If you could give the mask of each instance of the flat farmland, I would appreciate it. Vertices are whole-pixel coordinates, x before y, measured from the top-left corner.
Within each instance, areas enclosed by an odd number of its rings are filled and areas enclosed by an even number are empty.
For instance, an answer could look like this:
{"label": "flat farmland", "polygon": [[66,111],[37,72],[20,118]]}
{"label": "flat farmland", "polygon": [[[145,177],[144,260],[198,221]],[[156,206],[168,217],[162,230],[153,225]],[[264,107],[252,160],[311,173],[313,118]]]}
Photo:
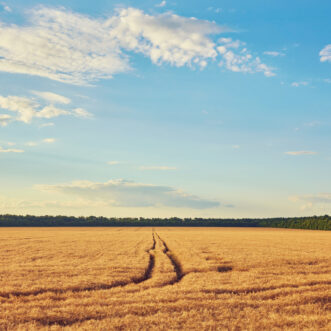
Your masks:
{"label": "flat farmland", "polygon": [[250,228],[0,228],[0,330],[9,330],[160,330],[272,330],[330,330],[331,326],[331,233],[326,231]]}

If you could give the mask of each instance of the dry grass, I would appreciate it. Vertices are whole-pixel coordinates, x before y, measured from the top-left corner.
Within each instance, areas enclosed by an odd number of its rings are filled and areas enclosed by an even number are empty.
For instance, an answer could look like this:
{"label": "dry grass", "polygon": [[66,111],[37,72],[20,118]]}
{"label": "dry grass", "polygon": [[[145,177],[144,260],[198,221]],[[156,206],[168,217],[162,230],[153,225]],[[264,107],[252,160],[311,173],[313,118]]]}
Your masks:
{"label": "dry grass", "polygon": [[29,330],[34,329],[57,330],[110,330],[114,329],[129,330],[147,329],[170,330],[182,329],[223,330],[275,330],[279,329],[302,330],[329,330],[331,326],[330,318],[331,272],[331,232],[299,230],[220,228],[216,229],[198,228],[117,228],[15,229],[0,229],[0,330]]}

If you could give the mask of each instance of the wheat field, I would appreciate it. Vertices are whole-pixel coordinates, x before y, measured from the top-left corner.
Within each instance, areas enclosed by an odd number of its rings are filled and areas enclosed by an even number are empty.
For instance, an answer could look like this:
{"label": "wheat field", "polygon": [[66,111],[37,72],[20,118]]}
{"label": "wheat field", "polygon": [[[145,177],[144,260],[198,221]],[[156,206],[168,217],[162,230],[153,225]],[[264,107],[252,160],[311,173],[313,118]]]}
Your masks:
{"label": "wheat field", "polygon": [[222,330],[331,330],[331,309],[331,233],[325,231],[237,228],[1,228],[0,233],[0,330]]}

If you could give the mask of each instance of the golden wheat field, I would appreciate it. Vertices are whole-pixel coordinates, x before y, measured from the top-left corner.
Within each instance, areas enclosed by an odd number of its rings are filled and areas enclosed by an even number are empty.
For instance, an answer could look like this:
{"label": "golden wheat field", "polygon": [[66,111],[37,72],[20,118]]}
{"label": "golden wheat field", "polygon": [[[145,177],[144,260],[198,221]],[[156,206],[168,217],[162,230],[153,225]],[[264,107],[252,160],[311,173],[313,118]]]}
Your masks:
{"label": "golden wheat field", "polygon": [[330,330],[331,262],[331,233],[324,231],[236,228],[1,228],[0,236],[0,330],[183,330]]}

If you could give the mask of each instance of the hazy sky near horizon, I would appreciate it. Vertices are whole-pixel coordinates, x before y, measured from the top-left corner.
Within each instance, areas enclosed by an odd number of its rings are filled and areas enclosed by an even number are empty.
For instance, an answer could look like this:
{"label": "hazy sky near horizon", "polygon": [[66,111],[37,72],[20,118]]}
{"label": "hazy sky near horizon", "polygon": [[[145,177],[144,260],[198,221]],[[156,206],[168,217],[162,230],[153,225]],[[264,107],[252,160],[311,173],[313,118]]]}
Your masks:
{"label": "hazy sky near horizon", "polygon": [[331,3],[327,1],[257,1],[104,1],[61,0],[57,1],[11,0],[0,3],[0,213],[125,216],[236,217],[298,216],[331,213]]}

